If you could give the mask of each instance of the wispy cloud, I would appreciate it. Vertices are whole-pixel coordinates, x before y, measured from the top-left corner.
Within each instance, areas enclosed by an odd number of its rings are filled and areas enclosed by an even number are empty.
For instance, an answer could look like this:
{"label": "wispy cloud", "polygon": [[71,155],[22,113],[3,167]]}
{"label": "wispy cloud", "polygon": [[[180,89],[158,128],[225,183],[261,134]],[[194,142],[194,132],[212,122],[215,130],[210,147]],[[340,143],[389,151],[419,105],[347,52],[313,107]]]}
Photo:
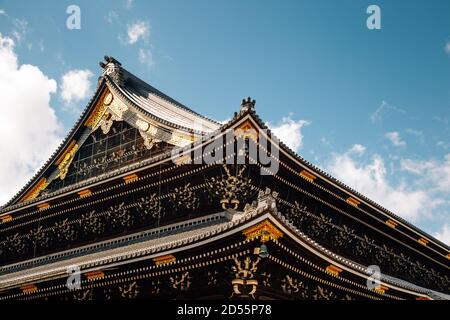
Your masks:
{"label": "wispy cloud", "polygon": [[407,128],[405,131],[406,133],[417,136],[421,136],[423,135],[423,131],[411,129],[412,128]]}
{"label": "wispy cloud", "polygon": [[393,132],[387,132],[385,135],[385,136],[393,145],[398,147],[402,147],[406,146],[406,142],[402,139],[399,133],[400,132],[395,131]]}
{"label": "wispy cloud", "polygon": [[151,68],[153,65],[154,64],[153,57],[151,50],[149,49],[140,48],[138,52],[138,58],[140,63],[145,65],[149,68]]}
{"label": "wispy cloud", "polygon": [[18,43],[21,43],[25,36],[28,31],[28,21],[24,19],[14,19],[13,22],[13,26],[12,35]]}
{"label": "wispy cloud", "polygon": [[113,11],[109,11],[107,15],[105,16],[105,20],[110,24],[112,24],[117,21],[119,20],[119,14],[118,16],[117,12]]}
{"label": "wispy cloud", "polygon": [[391,110],[405,115],[406,111],[402,109],[395,106],[389,105],[386,101],[382,101],[381,105],[376,109],[374,113],[370,115],[370,120],[371,118],[372,123],[374,123],[383,119],[383,114],[387,111]]}
{"label": "wispy cloud", "polygon": [[431,190],[444,193],[450,195],[450,153],[445,156],[443,160],[437,160],[433,159],[429,160],[424,160],[402,159],[400,163],[401,165],[401,169],[416,175],[421,179],[420,181],[422,185],[426,185]]}
{"label": "wispy cloud", "polygon": [[45,48],[44,41],[41,39],[37,44],[40,51],[43,52],[44,52]]}
{"label": "wispy cloud", "polygon": [[4,9],[0,9],[0,15],[2,15],[6,16],[7,14],[5,10]]}
{"label": "wispy cloud", "polygon": [[353,154],[360,155],[364,153],[366,149],[366,147],[360,144],[354,144],[349,150],[348,152],[351,154]]}
{"label": "wispy cloud", "polygon": [[287,117],[283,117],[281,121],[274,125],[267,123],[268,127],[273,131],[278,138],[288,146],[295,151],[299,151],[303,145],[303,139],[302,128],[310,124],[311,122],[304,120],[298,120],[296,121],[291,118],[292,114]]}
{"label": "wispy cloud", "polygon": [[150,31],[149,24],[147,21],[138,21],[128,26],[127,27],[127,34],[125,39],[124,40],[122,36],[119,36],[119,40],[124,44],[129,44],[131,45],[136,43],[140,40],[147,41],[150,35]]}
{"label": "wispy cloud", "polygon": [[129,10],[129,8],[130,10],[133,4],[133,0],[125,0],[125,8]]}
{"label": "wispy cloud", "polygon": [[447,41],[445,45],[445,52],[450,55],[450,41]]}
{"label": "wispy cloud", "polygon": [[447,150],[449,146],[445,141],[441,140],[440,140],[436,142],[436,146],[445,150]]}

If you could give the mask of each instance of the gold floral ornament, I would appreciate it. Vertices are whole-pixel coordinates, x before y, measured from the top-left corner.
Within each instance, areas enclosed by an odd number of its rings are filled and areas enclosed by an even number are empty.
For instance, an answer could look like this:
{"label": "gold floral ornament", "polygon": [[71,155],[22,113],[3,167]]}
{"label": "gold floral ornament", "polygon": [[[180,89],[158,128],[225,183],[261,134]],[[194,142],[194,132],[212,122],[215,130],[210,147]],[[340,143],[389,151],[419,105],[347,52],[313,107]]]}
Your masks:
{"label": "gold floral ornament", "polygon": [[283,236],[283,233],[276,228],[272,223],[267,220],[262,221],[262,222],[243,231],[243,233],[246,237],[246,239],[250,239],[259,238],[262,243],[264,243],[270,240],[275,240],[275,242],[278,238]]}
{"label": "gold floral ornament", "polygon": [[58,165],[59,172],[58,176],[61,180],[65,179],[66,176],[68,172],[70,165],[72,162],[74,158],[75,154],[78,149],[78,144],[77,144],[74,139],[69,146],[60,158],[56,161],[56,165]]}
{"label": "gold floral ornament", "polygon": [[43,178],[39,180],[39,182],[28,192],[27,192],[20,202],[24,202],[25,201],[34,199],[47,187],[49,183],[46,179],[47,178]]}
{"label": "gold floral ornament", "polygon": [[106,96],[110,93],[106,91],[104,91],[96,106],[94,108],[92,112],[89,116],[85,122],[85,126],[92,128],[96,127],[99,122],[101,119],[106,108],[105,101]]}

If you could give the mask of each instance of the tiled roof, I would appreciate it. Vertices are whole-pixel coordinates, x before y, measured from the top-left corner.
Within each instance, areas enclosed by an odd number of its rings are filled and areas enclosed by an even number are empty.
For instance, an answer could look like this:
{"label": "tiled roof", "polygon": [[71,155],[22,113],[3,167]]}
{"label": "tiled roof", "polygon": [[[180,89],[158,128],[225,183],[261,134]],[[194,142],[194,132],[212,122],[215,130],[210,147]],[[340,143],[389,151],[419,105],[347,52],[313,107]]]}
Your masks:
{"label": "tiled roof", "polygon": [[211,132],[218,129],[221,124],[217,122],[197,113],[138,78],[123,68],[122,75],[124,84],[120,88],[127,98],[131,100],[136,105],[152,115],[169,122],[185,128],[193,128],[201,123],[204,132]]}

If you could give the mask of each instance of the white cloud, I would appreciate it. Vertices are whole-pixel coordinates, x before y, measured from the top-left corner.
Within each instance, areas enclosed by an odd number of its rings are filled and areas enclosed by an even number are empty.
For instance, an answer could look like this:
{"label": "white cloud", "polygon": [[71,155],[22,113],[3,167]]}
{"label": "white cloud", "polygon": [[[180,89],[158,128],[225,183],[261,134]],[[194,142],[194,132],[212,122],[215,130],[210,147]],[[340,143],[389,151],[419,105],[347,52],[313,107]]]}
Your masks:
{"label": "white cloud", "polygon": [[370,118],[373,123],[378,122],[376,121],[381,121],[383,117],[383,113],[386,111],[391,110],[400,113],[404,114],[407,112],[406,111],[402,109],[395,106],[389,105],[386,101],[382,101],[381,105],[377,108],[373,114],[371,114]]}
{"label": "white cloud", "polygon": [[0,9],[0,15],[5,15],[6,17],[7,14],[5,10],[4,9]]}
{"label": "white cloud", "polygon": [[365,152],[366,148],[366,147],[360,144],[356,144],[354,145],[353,145],[351,149],[349,151],[350,153],[357,154],[363,154]]}
{"label": "white cloud", "polygon": [[448,245],[450,245],[450,225],[447,223],[443,225],[441,230],[435,233],[434,236],[439,240]]}
{"label": "white cloud", "polygon": [[301,120],[295,121],[291,118],[291,114],[287,117],[283,117],[281,122],[276,125],[272,125],[269,123],[267,123],[268,127],[273,131],[277,138],[288,146],[295,151],[299,151],[303,144],[303,135],[301,131],[302,127],[310,124],[310,122],[305,120]]}
{"label": "white cloud", "polygon": [[62,81],[61,90],[61,97],[66,105],[67,105],[75,101],[81,100],[85,98],[90,94],[91,84],[90,78],[94,75],[90,70],[81,70],[75,69],[69,71],[63,75],[61,81]]}
{"label": "white cloud", "polygon": [[445,150],[448,149],[448,146],[444,141],[440,140],[436,142],[436,146],[437,146]]}
{"label": "white cloud", "polygon": [[450,41],[447,41],[445,46],[445,50],[447,54],[450,54]]}
{"label": "white cloud", "polygon": [[127,39],[121,42],[125,42],[125,44],[133,44],[137,42],[141,39],[145,41],[147,40],[150,34],[150,31],[148,22],[144,21],[139,21],[131,25],[128,25],[127,30]]}
{"label": "white cloud", "polygon": [[330,144],[330,143],[326,137],[322,136],[320,139],[321,143],[327,146],[331,145]]}
{"label": "white cloud", "polygon": [[138,52],[138,58],[140,63],[145,65],[149,67],[150,69],[154,64],[152,52],[148,49],[146,49],[140,48]]}
{"label": "white cloud", "polygon": [[375,155],[367,162],[359,162],[360,160],[355,158],[355,151],[360,151],[364,149],[356,145],[348,151],[341,154],[334,154],[332,158],[325,167],[331,174],[354,189],[400,216],[408,220],[415,221],[431,214],[431,210],[442,203],[440,200],[432,199],[426,190],[413,189],[404,182],[400,182],[394,185],[388,179],[387,171],[384,160],[379,155]]}
{"label": "white cloud", "polygon": [[51,95],[55,93],[57,89],[56,81],[47,77],[38,67],[27,64],[20,65],[14,49],[15,42],[12,38],[4,37],[0,33],[0,96],[2,116],[0,118],[0,148],[2,155],[0,169],[0,204],[7,202],[32,176],[36,168],[40,167],[48,158],[57,146],[60,140],[61,126],[50,103]]}
{"label": "white cloud", "polygon": [[398,147],[402,147],[406,146],[406,142],[403,140],[402,139],[399,133],[400,132],[393,131],[395,132],[389,132],[385,134],[385,137],[390,140],[393,145]]}
{"label": "white cloud", "polygon": [[130,9],[133,3],[133,0],[125,0],[125,5],[126,9]]}
{"label": "white cloud", "polygon": [[116,13],[118,12],[113,11],[109,11],[105,18],[106,21],[111,24],[118,20],[119,18],[118,14]]}
{"label": "white cloud", "polygon": [[27,20],[23,19],[14,19],[13,24],[14,27],[13,28],[12,35],[19,44],[23,39],[28,31],[28,24]]}
{"label": "white cloud", "polygon": [[408,127],[405,131],[409,134],[413,135],[418,136],[418,137],[423,135],[423,132],[422,131],[409,128]]}
{"label": "white cloud", "polygon": [[450,153],[444,157],[442,161],[433,160],[421,161],[409,159],[402,159],[400,163],[402,170],[415,174],[421,178],[421,183],[423,184],[427,183],[427,187],[431,190],[445,193],[450,194]]}
{"label": "white cloud", "polygon": [[44,42],[42,39],[38,42],[38,47],[41,52],[44,52],[45,49]]}

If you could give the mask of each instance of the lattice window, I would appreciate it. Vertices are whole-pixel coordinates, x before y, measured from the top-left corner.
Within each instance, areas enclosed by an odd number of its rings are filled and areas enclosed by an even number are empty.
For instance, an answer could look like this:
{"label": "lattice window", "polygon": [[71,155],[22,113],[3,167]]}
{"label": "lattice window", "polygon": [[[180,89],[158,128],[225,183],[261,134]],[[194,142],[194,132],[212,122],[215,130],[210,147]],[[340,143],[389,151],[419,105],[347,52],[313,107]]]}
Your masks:
{"label": "lattice window", "polygon": [[155,155],[169,148],[167,144],[163,142],[150,150],[146,149],[143,139],[137,129],[125,122],[122,121],[114,123],[109,133],[105,136],[100,129],[91,134],[76,154],[74,159],[64,180],[58,178],[47,187],[46,193],[54,191],[67,186],[124,166]]}

